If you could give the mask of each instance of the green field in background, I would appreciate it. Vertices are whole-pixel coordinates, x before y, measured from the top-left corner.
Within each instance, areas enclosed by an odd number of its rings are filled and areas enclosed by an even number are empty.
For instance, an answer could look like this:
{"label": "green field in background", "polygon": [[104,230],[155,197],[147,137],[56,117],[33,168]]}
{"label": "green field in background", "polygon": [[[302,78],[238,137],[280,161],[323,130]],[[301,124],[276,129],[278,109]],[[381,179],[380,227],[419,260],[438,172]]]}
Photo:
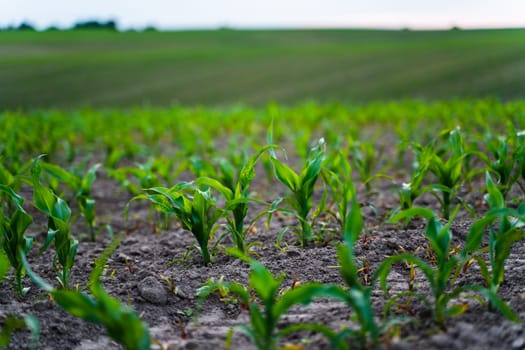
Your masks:
{"label": "green field in background", "polygon": [[363,30],[227,30],[172,32],[114,32],[92,31],[50,32],[0,32],[0,109],[91,106],[102,107],[119,107],[145,104],[158,105],[182,104],[187,105],[229,105],[237,102],[259,105],[269,102],[292,103],[308,99],[325,102],[366,101],[405,98],[420,98],[430,100],[477,97],[494,97],[506,100],[523,97],[525,90],[525,29],[502,30],[398,31]]}

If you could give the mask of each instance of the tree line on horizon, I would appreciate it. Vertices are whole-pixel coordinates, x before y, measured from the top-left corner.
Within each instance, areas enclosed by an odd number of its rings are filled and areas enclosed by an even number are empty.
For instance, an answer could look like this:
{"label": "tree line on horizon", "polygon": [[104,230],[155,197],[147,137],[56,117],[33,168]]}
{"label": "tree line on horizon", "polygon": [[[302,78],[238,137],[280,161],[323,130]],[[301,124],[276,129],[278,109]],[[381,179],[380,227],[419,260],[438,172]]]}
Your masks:
{"label": "tree line on horizon", "polygon": [[[50,26],[42,31],[61,31],[84,30],[98,30],[119,31],[117,21],[111,19],[106,21],[94,20],[81,21],[77,22],[68,28],[60,28],[56,26]],[[0,29],[0,31],[37,31],[33,24],[27,21],[22,21],[18,26],[11,25]],[[143,29],[145,31],[153,31],[157,30],[154,26],[149,26]]]}

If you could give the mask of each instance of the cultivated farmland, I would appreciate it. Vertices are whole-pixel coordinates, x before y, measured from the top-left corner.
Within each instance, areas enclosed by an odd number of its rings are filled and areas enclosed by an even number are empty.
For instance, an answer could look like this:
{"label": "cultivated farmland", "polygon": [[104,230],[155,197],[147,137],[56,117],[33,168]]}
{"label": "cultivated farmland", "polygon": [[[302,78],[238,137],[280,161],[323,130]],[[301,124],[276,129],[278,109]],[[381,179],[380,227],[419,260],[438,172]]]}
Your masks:
{"label": "cultivated farmland", "polygon": [[139,349],[214,349],[228,346],[233,349],[311,348],[458,349],[521,348],[524,338],[523,239],[525,172],[524,102],[501,103],[494,100],[461,100],[435,103],[412,101],[355,105],[306,103],[293,106],[271,104],[264,107],[92,109],[23,111],[6,111],[1,114],[1,256],[3,330],[11,335],[9,348],[82,349]]}
{"label": "cultivated farmland", "polygon": [[4,32],[0,33],[0,108],[85,107],[125,107],[143,105],[165,106],[173,104],[192,105],[229,105],[239,103],[265,105],[269,102],[299,103],[307,99],[325,102],[369,101],[406,98],[419,98],[435,100],[456,98],[493,97],[508,100],[522,97],[524,86],[525,29],[502,30],[402,31],[360,30],[283,30],[257,31],[235,30],[173,32],[129,32],[125,33],[97,31]]}

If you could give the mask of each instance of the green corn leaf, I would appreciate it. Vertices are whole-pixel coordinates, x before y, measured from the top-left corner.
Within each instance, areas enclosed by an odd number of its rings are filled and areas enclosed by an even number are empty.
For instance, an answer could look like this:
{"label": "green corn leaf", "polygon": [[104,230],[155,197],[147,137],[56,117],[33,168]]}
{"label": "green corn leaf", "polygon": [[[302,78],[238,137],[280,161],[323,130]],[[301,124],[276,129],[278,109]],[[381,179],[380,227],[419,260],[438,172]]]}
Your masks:
{"label": "green corn leaf", "polygon": [[494,183],[489,173],[490,172],[485,172],[486,180],[487,194],[485,195],[485,199],[491,209],[505,208],[505,201],[503,195]]}
{"label": "green corn leaf", "polygon": [[425,233],[431,244],[433,250],[439,262],[445,261],[448,254],[451,235],[450,231],[443,227],[439,221],[435,217],[431,217],[427,225]]}
{"label": "green corn leaf", "polygon": [[364,290],[352,289],[349,292],[349,303],[357,313],[361,326],[366,333],[370,333],[374,342],[377,342],[379,335],[379,331],[374,318],[374,314],[370,297],[370,290],[368,289]]}
{"label": "green corn leaf", "polygon": [[80,187],[81,183],[80,179],[75,175],[57,165],[52,164],[43,162],[41,165],[42,169],[53,177],[66,184],[70,188],[76,191]]}
{"label": "green corn leaf", "polygon": [[356,243],[364,227],[360,206],[356,197],[355,193],[351,202],[351,208],[349,213],[346,217],[344,224],[343,236],[346,243],[351,247]]}
{"label": "green corn leaf", "polygon": [[187,203],[184,199],[184,194],[174,190],[160,187],[156,187],[145,189],[148,195],[148,199],[157,206],[162,211],[169,213],[175,213],[179,211],[186,212],[191,211],[191,204]]}
{"label": "green corn leaf", "polygon": [[436,286],[435,273],[432,267],[420,259],[410,254],[406,253],[401,254],[397,255],[386,258],[380,265],[374,274],[373,279],[374,281],[379,280],[381,287],[386,294],[387,290],[387,285],[386,280],[390,271],[391,266],[395,263],[402,262],[406,262],[411,263],[417,266],[425,275],[430,284],[432,289],[435,290]]}
{"label": "green corn leaf", "polygon": [[398,222],[401,220],[414,218],[415,216],[419,216],[428,219],[430,219],[434,217],[434,212],[430,209],[418,207],[414,207],[400,212],[390,219],[389,222],[392,223]]}
{"label": "green corn leaf", "polygon": [[274,278],[271,272],[262,264],[254,260],[250,260],[251,271],[249,279],[249,283],[260,297],[263,302],[266,303],[271,302],[275,296],[277,290],[282,282],[283,276],[278,279]]}
{"label": "green corn leaf", "polygon": [[218,166],[221,174],[221,180],[229,189],[233,190],[235,185],[234,186],[235,169],[231,163],[225,159],[221,158],[218,162]]}
{"label": "green corn leaf", "polygon": [[22,212],[26,212],[25,211],[23,207],[24,199],[15,192],[12,188],[2,184],[0,184],[0,191],[1,191],[7,194],[15,205],[18,210]]}
{"label": "green corn leaf", "polygon": [[494,307],[499,311],[508,319],[512,321],[517,323],[521,323],[520,319],[512,309],[501,299],[493,292],[488,289],[481,286],[469,286],[468,288],[479,293],[487,298]]}
{"label": "green corn leaf", "polygon": [[102,316],[98,309],[98,303],[90,297],[84,294],[71,290],[56,290],[52,292],[54,301],[66,311],[72,315],[94,323],[101,323]]}
{"label": "green corn leaf", "polygon": [[82,179],[80,188],[81,190],[81,194],[86,195],[90,195],[93,184],[96,179],[96,172],[101,166],[102,165],[98,163],[89,168],[89,169],[85,176]]}
{"label": "green corn leaf", "polygon": [[250,303],[250,324],[251,328],[249,332],[253,334],[253,340],[259,349],[263,349],[268,348],[266,344],[271,342],[274,338],[274,334],[272,334],[273,328],[274,325],[269,325],[263,314],[262,310],[257,307],[254,303]]}
{"label": "green corn leaf", "polygon": [[1,282],[9,270],[10,267],[9,262],[5,254],[1,249],[0,252],[0,280]]}
{"label": "green corn leaf", "polygon": [[10,186],[15,182],[15,178],[4,165],[0,163],[0,184],[8,186]]}
{"label": "green corn leaf", "polygon": [[251,156],[244,165],[239,173],[239,177],[238,181],[243,189],[247,187],[253,180],[255,176],[255,166],[259,158],[267,151],[274,152],[275,149],[279,149],[284,150],[280,146],[272,144],[268,144],[259,149],[256,153]]}
{"label": "green corn leaf", "polygon": [[447,318],[450,318],[458,316],[464,313],[468,310],[468,304],[457,304],[448,308],[445,313]]}
{"label": "green corn leaf", "polygon": [[201,177],[194,181],[196,185],[206,185],[220,192],[224,197],[228,201],[233,199],[233,192],[229,187],[225,186],[218,181],[214,179],[207,177]]}
{"label": "green corn leaf", "polygon": [[39,341],[41,330],[40,324],[35,316],[31,315],[24,315],[23,319],[26,326],[30,331],[31,333],[31,338],[29,346],[30,349],[37,349]]}
{"label": "green corn leaf", "polygon": [[312,302],[313,299],[317,297],[324,296],[325,292],[324,285],[319,283],[309,283],[305,284],[302,284],[292,289],[285,292],[279,299],[275,305],[272,311],[273,317],[277,319],[281,318],[292,306],[301,304],[306,305]]}
{"label": "green corn leaf", "polygon": [[24,238],[23,233],[24,235],[24,233],[28,227],[33,221],[32,217],[25,212],[26,211],[16,210],[11,219],[10,224],[10,228],[12,233],[17,235],[19,239]]}
{"label": "green corn leaf", "polygon": [[493,277],[493,285],[499,286],[503,282],[504,276],[505,266],[505,262],[510,255],[511,249],[513,244],[522,240],[524,236],[523,232],[518,229],[513,228],[506,232],[499,233],[492,236],[495,237],[495,242],[490,243],[494,245],[494,252],[493,269],[492,273]]}
{"label": "green corn leaf", "polygon": [[53,241],[56,235],[59,231],[60,230],[48,229],[47,235],[43,245],[42,246],[39,250],[39,253],[46,251],[49,246]]}
{"label": "green corn leaf", "polygon": [[346,284],[350,287],[356,287],[360,288],[361,286],[359,279],[357,266],[356,267],[352,250],[348,244],[342,244],[337,247],[338,259],[339,263],[341,266],[340,270],[343,278]]}
{"label": "green corn leaf", "polygon": [[271,161],[274,167],[276,178],[293,192],[298,191],[300,187],[300,183],[299,176],[289,167],[276,158],[271,158]]}
{"label": "green corn leaf", "polygon": [[[101,255],[95,260],[95,266],[91,272],[89,282],[90,286],[94,285],[99,282],[101,276],[104,270],[105,264],[108,259],[118,247],[121,241],[121,237],[115,237],[111,242],[105,249]],[[95,295],[96,297],[96,293],[92,293]]]}
{"label": "green corn leaf", "polygon": [[34,203],[37,209],[38,209],[48,216],[54,216],[53,213],[56,201],[56,197],[50,189],[44,187],[38,182],[34,182],[33,186],[34,188]]}
{"label": "green corn leaf", "polygon": [[34,283],[41,289],[47,292],[51,292],[54,290],[53,286],[48,283],[33,272],[27,261],[26,255],[24,253],[22,249],[19,249],[19,251],[22,263],[27,274],[33,282]]}
{"label": "green corn leaf", "polygon": [[251,328],[246,325],[242,324],[235,327],[235,329],[237,329],[248,337],[252,343],[257,344],[258,340],[258,337]]}
{"label": "green corn leaf", "polygon": [[59,197],[55,196],[55,202],[52,209],[50,217],[51,216],[57,218],[65,222],[68,221],[71,215],[71,210],[70,208],[64,200]]}
{"label": "green corn leaf", "polygon": [[476,221],[472,224],[467,237],[465,246],[462,253],[465,257],[466,254],[474,252],[481,246],[482,242],[483,235],[487,227],[493,223],[497,217],[496,215],[488,215]]}

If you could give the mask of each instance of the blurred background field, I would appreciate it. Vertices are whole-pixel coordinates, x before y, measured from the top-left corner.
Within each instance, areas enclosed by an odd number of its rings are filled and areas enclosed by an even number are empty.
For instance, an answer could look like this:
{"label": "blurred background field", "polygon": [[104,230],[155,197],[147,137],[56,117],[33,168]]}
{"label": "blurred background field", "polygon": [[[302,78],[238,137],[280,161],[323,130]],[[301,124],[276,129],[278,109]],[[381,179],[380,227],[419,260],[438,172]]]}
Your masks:
{"label": "blurred background field", "polygon": [[264,105],[271,101],[291,104],[311,99],[320,102],[360,102],[412,98],[432,101],[459,98],[493,97],[504,101],[522,98],[525,87],[525,29],[416,31],[412,30],[252,30],[220,29],[216,30],[162,32],[153,31],[123,32],[98,30],[48,31],[13,31],[0,33],[0,110],[8,109],[100,107],[189,105],[226,106],[237,103]]}

